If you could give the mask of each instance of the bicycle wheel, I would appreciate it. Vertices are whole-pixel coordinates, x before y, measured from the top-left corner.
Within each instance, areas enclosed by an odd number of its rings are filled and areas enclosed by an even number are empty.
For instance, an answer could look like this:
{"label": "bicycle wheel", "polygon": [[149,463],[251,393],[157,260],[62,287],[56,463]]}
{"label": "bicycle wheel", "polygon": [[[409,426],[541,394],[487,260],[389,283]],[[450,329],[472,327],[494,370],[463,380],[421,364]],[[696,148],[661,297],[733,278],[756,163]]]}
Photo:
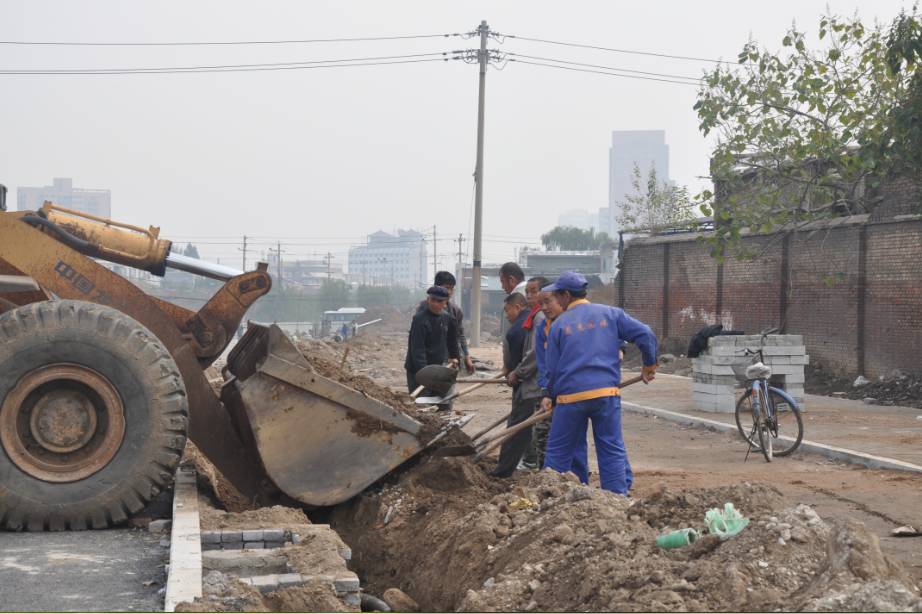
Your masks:
{"label": "bicycle wheel", "polygon": [[753,449],[758,450],[761,448],[758,437],[756,433],[755,416],[750,400],[752,395],[752,391],[750,387],[742,396],[737,403],[735,410],[735,420],[740,435]]}
{"label": "bicycle wheel", "polygon": [[791,454],[799,447],[803,438],[803,422],[798,407],[792,405],[773,388],[769,388],[769,402],[771,406],[771,440],[774,456],[784,457]]}

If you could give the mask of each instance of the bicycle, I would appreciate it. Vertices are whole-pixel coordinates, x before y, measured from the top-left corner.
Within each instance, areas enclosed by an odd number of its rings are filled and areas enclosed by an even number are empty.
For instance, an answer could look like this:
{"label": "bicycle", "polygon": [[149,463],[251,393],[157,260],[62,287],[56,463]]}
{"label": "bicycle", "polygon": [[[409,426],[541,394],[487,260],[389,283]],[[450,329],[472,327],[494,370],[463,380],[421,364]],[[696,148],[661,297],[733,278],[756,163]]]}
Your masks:
{"label": "bicycle", "polygon": [[[792,454],[801,444],[803,436],[803,422],[796,401],[784,391],[769,384],[771,376],[771,368],[764,364],[763,347],[767,336],[778,331],[774,329],[761,333],[760,347],[757,351],[744,347],[743,354],[757,358],[756,362],[746,366],[742,375],[738,366],[732,367],[738,378],[745,379],[746,391],[738,401],[735,410],[735,419],[739,433],[749,445],[746,458],[753,449],[761,451],[767,462],[771,462],[774,456],[783,457]],[[788,425],[791,431],[796,423],[796,437],[786,436],[781,438],[782,424]],[[748,435],[743,427],[744,415],[748,415],[752,422]]]}

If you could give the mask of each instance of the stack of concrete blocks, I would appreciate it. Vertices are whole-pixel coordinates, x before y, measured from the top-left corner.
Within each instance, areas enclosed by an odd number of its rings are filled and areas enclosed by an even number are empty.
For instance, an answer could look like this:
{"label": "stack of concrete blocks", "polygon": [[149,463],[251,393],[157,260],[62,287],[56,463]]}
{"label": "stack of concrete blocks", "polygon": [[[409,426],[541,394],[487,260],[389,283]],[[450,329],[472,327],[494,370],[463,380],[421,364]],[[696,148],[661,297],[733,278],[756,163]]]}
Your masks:
{"label": "stack of concrete blocks", "polygon": [[235,575],[244,583],[252,586],[264,594],[277,590],[300,585],[314,581],[320,581],[332,585],[336,595],[347,605],[354,608],[360,607],[360,580],[354,572],[348,570],[345,565],[352,557],[352,550],[337,538],[340,543],[338,553],[343,560],[343,569],[334,575],[305,575],[293,572],[282,547],[286,544],[300,544],[305,537],[302,533],[334,532],[328,524],[304,525],[296,531],[279,528],[249,529],[228,529],[202,532],[203,565],[204,569]]}
{"label": "stack of concrete blocks", "polygon": [[293,543],[293,533],[285,529],[269,529],[231,529],[208,531],[201,532],[203,550],[239,549],[281,548],[285,543]]}
{"label": "stack of concrete blocks", "polygon": [[711,337],[706,351],[692,360],[693,372],[693,403],[696,410],[723,413],[734,413],[742,382],[734,373],[734,365],[742,372],[756,357],[745,355],[744,349],[757,350],[762,347],[765,364],[772,370],[771,385],[785,390],[797,402],[799,410],[804,411],[804,367],[809,362],[802,335],[768,335],[763,343],[760,335],[728,335]]}

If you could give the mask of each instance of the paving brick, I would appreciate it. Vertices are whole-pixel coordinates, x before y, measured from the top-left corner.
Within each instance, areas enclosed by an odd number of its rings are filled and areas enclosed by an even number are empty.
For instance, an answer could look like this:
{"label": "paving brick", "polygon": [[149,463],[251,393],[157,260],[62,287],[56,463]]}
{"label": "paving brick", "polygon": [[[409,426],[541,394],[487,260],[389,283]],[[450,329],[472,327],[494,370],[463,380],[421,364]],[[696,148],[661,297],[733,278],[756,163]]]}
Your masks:
{"label": "paving brick", "polygon": [[222,540],[222,534],[220,530],[216,531],[201,531],[202,544],[219,544]]}
{"label": "paving brick", "polygon": [[285,541],[290,537],[285,534],[289,533],[283,529],[279,529],[264,529],[262,532],[263,536],[261,537],[266,541],[278,541],[280,542]]}
{"label": "paving brick", "polygon": [[295,573],[278,574],[278,588],[282,589],[300,585],[305,582],[304,578],[301,574]]}
{"label": "paving brick", "polygon": [[231,543],[242,542],[241,531],[237,530],[222,530],[221,535],[221,539],[222,543]]}
{"label": "paving brick", "polygon": [[264,531],[261,529],[257,530],[241,530],[242,540],[245,542],[250,542],[263,541],[263,535]]}
{"label": "paving brick", "polygon": [[334,590],[338,593],[342,593],[358,591],[360,590],[360,582],[358,577],[354,573],[352,574],[344,575],[334,580]]}
{"label": "paving brick", "polygon": [[264,542],[244,542],[244,550],[260,550],[265,548]]}

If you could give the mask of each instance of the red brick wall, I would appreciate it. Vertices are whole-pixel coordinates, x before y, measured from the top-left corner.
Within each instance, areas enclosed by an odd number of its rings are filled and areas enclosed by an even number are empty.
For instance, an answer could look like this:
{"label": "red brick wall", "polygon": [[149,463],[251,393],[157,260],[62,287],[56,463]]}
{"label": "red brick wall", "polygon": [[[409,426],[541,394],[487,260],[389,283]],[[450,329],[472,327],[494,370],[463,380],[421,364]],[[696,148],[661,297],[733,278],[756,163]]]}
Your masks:
{"label": "red brick wall", "polygon": [[922,222],[877,224],[868,226],[867,276],[866,303],[865,351],[866,361],[873,374],[885,374],[892,369],[900,369],[908,373],[922,373],[922,360],[919,355],[922,348],[922,250]]}
{"label": "red brick wall", "polygon": [[[707,246],[692,235],[631,240],[625,251],[621,279],[615,281],[614,304],[619,304],[623,286],[625,310],[652,326],[664,347],[686,347],[691,336],[705,324],[716,323],[750,333],[781,325],[785,313],[785,332],[803,335],[811,359],[848,374],[857,374],[864,359],[864,375],[875,376],[897,369],[922,375],[922,362],[916,353],[922,345],[922,219],[866,223],[866,218],[838,219],[831,225],[785,237],[778,235],[748,237],[742,241],[755,260],[728,259],[722,266],[722,292],[718,302],[718,264],[709,255]],[[664,272],[668,274],[668,328],[664,337]],[[860,276],[862,245],[866,248],[864,285]],[[858,329],[863,300],[863,341]],[[664,257],[668,251],[668,266],[664,267]]]}

